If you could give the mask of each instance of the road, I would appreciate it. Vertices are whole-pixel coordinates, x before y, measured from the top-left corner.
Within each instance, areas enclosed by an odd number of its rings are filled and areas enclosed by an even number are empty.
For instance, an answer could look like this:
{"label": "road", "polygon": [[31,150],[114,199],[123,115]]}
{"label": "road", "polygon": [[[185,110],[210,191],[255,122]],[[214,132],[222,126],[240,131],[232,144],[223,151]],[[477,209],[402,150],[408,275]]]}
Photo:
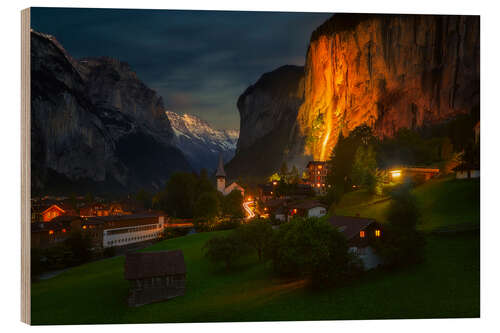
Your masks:
{"label": "road", "polygon": [[250,205],[254,203],[253,201],[245,201],[243,204],[243,206],[248,215],[247,218],[248,219],[255,217],[255,215],[251,208],[250,209]]}

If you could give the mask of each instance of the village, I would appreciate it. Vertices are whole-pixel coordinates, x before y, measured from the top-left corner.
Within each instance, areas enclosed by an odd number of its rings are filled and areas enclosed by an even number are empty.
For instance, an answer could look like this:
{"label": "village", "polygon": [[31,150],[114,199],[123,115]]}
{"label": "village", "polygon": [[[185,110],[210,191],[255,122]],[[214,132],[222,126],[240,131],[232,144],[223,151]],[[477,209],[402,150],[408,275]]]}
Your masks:
{"label": "village", "polygon": [[[233,234],[249,235],[241,237],[213,238],[205,244],[207,258],[216,264],[224,262],[228,269],[243,255],[245,246],[258,242],[260,238],[268,238],[258,247],[259,261],[269,245],[273,229],[276,234],[288,230],[283,225],[304,225],[324,222],[339,234],[347,250],[344,255],[355,256],[347,261],[356,266],[356,270],[371,270],[388,263],[384,257],[385,225],[372,216],[360,216],[359,212],[340,213],[328,199],[331,187],[331,161],[309,161],[300,174],[295,167],[289,171],[285,163],[266,183],[246,187],[228,179],[221,155],[216,171],[213,185],[202,175],[200,179],[208,193],[214,194],[210,186],[218,193],[219,201],[234,197],[225,203],[225,215],[196,213],[194,218],[180,218],[142,203],[137,197],[120,200],[107,200],[91,197],[45,197],[32,200],[32,218],[31,229],[32,259],[32,270],[43,275],[44,271],[65,268],[104,258],[125,255],[124,278],[130,282],[128,306],[139,306],[184,295],[186,291],[186,277],[189,273],[181,250],[142,252],[137,251],[167,239],[209,231],[234,230]],[[438,167],[427,166],[423,167],[398,165],[376,172],[380,188],[394,188],[408,184],[423,184],[443,177],[442,172]],[[452,174],[457,180],[479,178],[479,168],[468,163],[456,163]],[[347,193],[353,196],[366,190],[366,185],[350,182]],[[203,210],[211,211],[211,200],[201,200]],[[391,197],[380,194],[374,204],[387,202]]]}

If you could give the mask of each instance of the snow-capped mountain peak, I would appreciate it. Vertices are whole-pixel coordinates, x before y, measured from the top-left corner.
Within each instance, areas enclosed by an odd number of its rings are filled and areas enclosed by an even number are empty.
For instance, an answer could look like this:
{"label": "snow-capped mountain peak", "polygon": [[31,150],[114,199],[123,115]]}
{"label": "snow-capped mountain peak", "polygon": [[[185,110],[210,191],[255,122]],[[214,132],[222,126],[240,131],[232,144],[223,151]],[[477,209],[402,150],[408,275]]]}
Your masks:
{"label": "snow-capped mountain peak", "polygon": [[208,170],[214,169],[217,164],[218,155],[222,152],[225,161],[230,160],[234,155],[239,134],[239,130],[221,130],[213,128],[208,122],[194,115],[188,114],[180,114],[170,111],[165,111],[176,136],[175,140],[177,145],[189,159],[193,167],[197,170],[204,168]]}

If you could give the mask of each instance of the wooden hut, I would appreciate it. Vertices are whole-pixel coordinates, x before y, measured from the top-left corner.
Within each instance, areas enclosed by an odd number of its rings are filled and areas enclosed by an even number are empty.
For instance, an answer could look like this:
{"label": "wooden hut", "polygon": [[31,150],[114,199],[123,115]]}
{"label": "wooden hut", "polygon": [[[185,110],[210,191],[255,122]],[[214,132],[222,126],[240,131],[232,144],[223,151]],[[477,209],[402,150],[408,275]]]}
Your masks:
{"label": "wooden hut", "polygon": [[165,300],[184,295],[185,291],[186,269],[183,254],[181,250],[174,251],[140,252],[127,254],[125,262],[125,279],[129,280],[130,284],[128,303],[129,306],[137,306]]}

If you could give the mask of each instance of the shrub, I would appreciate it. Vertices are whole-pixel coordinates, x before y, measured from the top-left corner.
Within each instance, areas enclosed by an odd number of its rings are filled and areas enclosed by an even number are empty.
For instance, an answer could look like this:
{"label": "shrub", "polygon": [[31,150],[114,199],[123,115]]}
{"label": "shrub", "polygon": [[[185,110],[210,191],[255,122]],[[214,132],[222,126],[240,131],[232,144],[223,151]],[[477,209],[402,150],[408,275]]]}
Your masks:
{"label": "shrub", "polygon": [[310,278],[314,286],[322,287],[328,284],[341,282],[345,277],[352,275],[354,269],[360,269],[352,262],[352,258],[348,251],[348,247],[346,238],[325,220],[314,218],[303,219],[297,218],[286,224],[282,225],[273,237],[268,255],[272,261],[274,269],[280,275]]}
{"label": "shrub", "polygon": [[256,251],[260,262],[263,258],[264,251],[269,247],[272,239],[273,234],[273,230],[269,220],[261,219],[257,219],[249,223],[241,225],[236,231],[239,235],[238,237],[249,247]]}
{"label": "shrub", "polygon": [[232,219],[221,219],[203,220],[195,220],[195,228],[197,232],[221,231],[225,230],[229,230],[238,228],[241,224],[240,220]]}
{"label": "shrub", "polygon": [[223,263],[227,271],[228,270],[233,267],[234,263],[245,254],[248,252],[248,249],[243,242],[241,242],[238,238],[235,233],[225,236],[216,236],[212,238],[206,242],[203,248],[205,252],[205,257],[215,263]]}
{"label": "shrub", "polygon": [[384,260],[385,265],[389,267],[398,267],[420,262],[423,260],[423,249],[425,242],[421,233],[416,230],[420,215],[419,210],[414,197],[411,193],[409,185],[401,185],[391,193],[392,199],[389,207],[387,216],[388,224],[385,229],[384,234],[384,238],[382,242],[377,242],[374,246],[377,252]]}
{"label": "shrub", "polygon": [[116,255],[116,248],[114,247],[108,247],[103,250],[103,256],[107,258],[112,257]]}
{"label": "shrub", "polygon": [[212,219],[219,215],[220,205],[218,197],[216,192],[212,191],[206,192],[201,194],[196,201],[194,208],[195,217],[203,218]]}
{"label": "shrub", "polygon": [[184,236],[189,233],[190,229],[186,228],[165,228],[164,233],[164,235],[165,239],[169,239],[179,237]]}
{"label": "shrub", "polygon": [[84,235],[80,232],[73,232],[67,240],[65,241],[65,245],[71,254],[71,258],[65,259],[69,265],[74,265],[83,263],[91,259],[91,253],[90,249],[91,245],[91,241],[89,237]]}

